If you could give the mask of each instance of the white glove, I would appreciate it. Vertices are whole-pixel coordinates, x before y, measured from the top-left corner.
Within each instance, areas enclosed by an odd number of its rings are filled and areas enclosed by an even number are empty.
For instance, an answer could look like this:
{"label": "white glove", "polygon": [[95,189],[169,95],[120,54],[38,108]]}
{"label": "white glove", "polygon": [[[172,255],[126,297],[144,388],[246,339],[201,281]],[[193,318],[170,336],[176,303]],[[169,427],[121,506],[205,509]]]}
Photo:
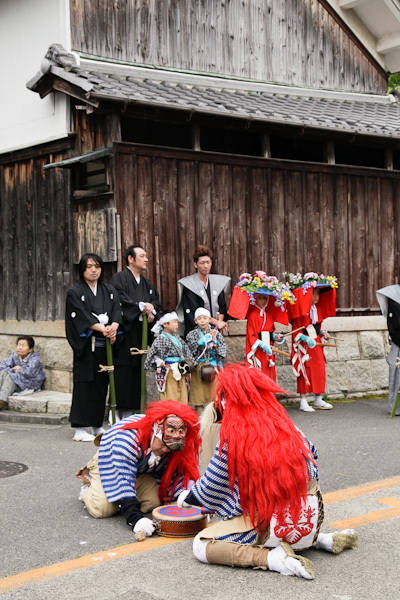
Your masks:
{"label": "white glove", "polygon": [[190,491],[191,490],[185,490],[181,492],[178,497],[177,502],[178,507],[182,508],[187,508],[191,506],[191,505],[185,502],[186,497],[189,495]]}
{"label": "white glove", "polygon": [[306,579],[314,579],[314,576],[310,574],[299,559],[289,556],[281,546],[279,546],[269,551],[267,561],[268,559],[268,566],[269,570],[278,572],[283,575],[302,577]]}
{"label": "white glove", "polygon": [[139,531],[143,531],[143,532],[147,538],[148,537],[152,536],[152,535],[155,530],[155,526],[152,520],[148,518],[144,517],[138,520],[133,529],[133,531],[136,535]]}

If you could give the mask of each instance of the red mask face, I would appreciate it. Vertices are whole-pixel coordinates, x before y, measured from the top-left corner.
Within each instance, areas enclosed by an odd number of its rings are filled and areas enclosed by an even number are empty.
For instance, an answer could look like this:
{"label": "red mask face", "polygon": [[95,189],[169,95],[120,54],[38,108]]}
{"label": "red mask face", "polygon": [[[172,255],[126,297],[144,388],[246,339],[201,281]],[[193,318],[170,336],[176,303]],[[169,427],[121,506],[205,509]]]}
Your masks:
{"label": "red mask face", "polygon": [[182,451],[185,445],[188,426],[184,422],[181,418],[175,415],[169,415],[160,423],[160,427],[162,435],[162,442],[172,451]]}

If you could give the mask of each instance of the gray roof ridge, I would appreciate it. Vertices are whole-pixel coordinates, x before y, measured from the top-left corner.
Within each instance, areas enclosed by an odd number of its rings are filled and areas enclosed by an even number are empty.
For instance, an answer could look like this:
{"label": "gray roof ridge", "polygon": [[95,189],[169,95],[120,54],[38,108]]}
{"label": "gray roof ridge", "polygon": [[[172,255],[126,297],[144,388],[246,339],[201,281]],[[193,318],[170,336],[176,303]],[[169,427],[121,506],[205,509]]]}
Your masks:
{"label": "gray roof ridge", "polygon": [[369,94],[364,93],[322,89],[288,85],[277,83],[267,83],[249,80],[240,80],[223,76],[213,76],[194,74],[179,71],[165,70],[161,68],[154,68],[135,66],[91,59],[81,58],[80,70],[88,70],[92,72],[100,72],[106,74],[119,74],[129,77],[136,77],[144,80],[148,79],[161,82],[173,82],[178,84],[248,92],[258,92],[285,95],[297,97],[311,97],[331,100],[335,99],[343,101],[357,101],[369,103],[391,104],[397,100],[391,95]]}

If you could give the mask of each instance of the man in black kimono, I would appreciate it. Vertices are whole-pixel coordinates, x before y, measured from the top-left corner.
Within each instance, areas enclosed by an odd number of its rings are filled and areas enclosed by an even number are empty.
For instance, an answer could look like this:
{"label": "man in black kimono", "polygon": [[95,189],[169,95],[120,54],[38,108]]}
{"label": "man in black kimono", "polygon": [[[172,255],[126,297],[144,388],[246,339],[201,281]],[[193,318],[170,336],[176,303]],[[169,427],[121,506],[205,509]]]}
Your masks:
{"label": "man in black kimono", "polygon": [[[73,378],[74,384],[71,410],[69,419],[75,430],[74,441],[92,441],[95,435],[102,432],[109,378],[107,371],[99,372],[99,365],[107,365],[106,348],[106,337],[114,344],[118,327],[122,321],[121,309],[118,294],[113,287],[102,282],[103,264],[102,259],[95,254],[88,253],[82,256],[79,265],[80,282],[68,290],[66,301],[66,334],[68,341],[74,352],[73,363]],[[92,433],[88,434],[85,428],[92,426]]]}
{"label": "man in black kimono", "polygon": [[228,329],[226,321],[228,316],[225,294],[232,279],[222,275],[210,274],[213,255],[211,250],[204,246],[198,246],[193,254],[194,266],[197,272],[178,281],[178,304],[176,310],[180,321],[184,320],[185,326],[185,336],[196,327],[194,320],[194,313],[198,308],[203,307],[209,311],[212,317],[210,324],[218,329],[221,333],[225,333]]}
{"label": "man in black kimono", "polygon": [[[400,358],[400,285],[392,285],[381,289],[376,292],[377,297],[382,313],[387,320],[387,324],[389,333],[390,351],[386,359],[389,366],[389,385],[388,408],[388,413],[392,414],[400,386],[400,369],[397,365]],[[400,406],[398,403],[395,415],[400,417]]]}
{"label": "man in black kimono", "polygon": [[[124,334],[119,345],[118,355],[115,361],[115,370],[114,374],[116,391],[117,421],[134,413],[140,411],[141,381],[141,355],[131,355],[130,348],[142,348],[142,332],[143,314],[145,314],[149,323],[153,322],[156,316],[161,310],[161,306],[158,292],[151,282],[141,274],[147,269],[148,258],[145,250],[140,245],[132,245],[127,250],[125,258],[127,267],[124,271],[114,274],[111,280],[111,284],[119,293],[123,316],[123,325]],[[149,327],[148,344],[151,345],[153,338]]]}

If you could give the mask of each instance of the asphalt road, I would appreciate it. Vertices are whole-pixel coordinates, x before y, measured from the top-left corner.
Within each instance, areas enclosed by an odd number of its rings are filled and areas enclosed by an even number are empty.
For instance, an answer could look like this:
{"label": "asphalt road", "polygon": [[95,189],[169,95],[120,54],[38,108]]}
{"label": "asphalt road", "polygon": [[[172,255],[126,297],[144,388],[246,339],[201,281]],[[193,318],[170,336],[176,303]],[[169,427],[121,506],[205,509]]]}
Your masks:
{"label": "asphalt road", "polygon": [[[357,526],[360,542],[359,549],[334,556],[314,549],[304,553],[315,563],[316,579],[311,582],[267,572],[203,565],[192,556],[190,539],[153,548],[146,542],[133,544],[133,535],[121,516],[100,520],[89,517],[82,503],[77,500],[80,484],[74,473],[94,455],[94,445],[72,442],[72,429],[68,426],[24,425],[1,422],[0,427],[0,461],[18,462],[28,466],[26,471],[14,476],[1,478],[0,594],[6,599],[38,599],[55,598],[171,600],[215,598],[223,600],[237,596],[252,600],[276,598],[300,599],[314,597],[324,600],[398,599],[400,584],[397,569],[399,553],[397,541],[400,537],[400,480],[395,484],[339,502],[335,499],[327,505],[323,531],[334,531],[330,523],[390,509],[389,516],[372,517],[372,522]],[[400,418],[388,419],[385,400],[360,400],[353,402],[335,403],[332,411],[301,412],[294,406],[287,407],[291,418],[318,448],[322,492],[328,496],[338,490],[400,476],[399,459]],[[28,571],[46,567],[44,580],[35,582],[32,574],[23,575]],[[79,557],[88,556],[89,566],[76,568]],[[69,571],[65,571],[65,561],[72,561]],[[93,558],[92,553],[106,553]],[[386,497],[386,504],[377,501]]]}

